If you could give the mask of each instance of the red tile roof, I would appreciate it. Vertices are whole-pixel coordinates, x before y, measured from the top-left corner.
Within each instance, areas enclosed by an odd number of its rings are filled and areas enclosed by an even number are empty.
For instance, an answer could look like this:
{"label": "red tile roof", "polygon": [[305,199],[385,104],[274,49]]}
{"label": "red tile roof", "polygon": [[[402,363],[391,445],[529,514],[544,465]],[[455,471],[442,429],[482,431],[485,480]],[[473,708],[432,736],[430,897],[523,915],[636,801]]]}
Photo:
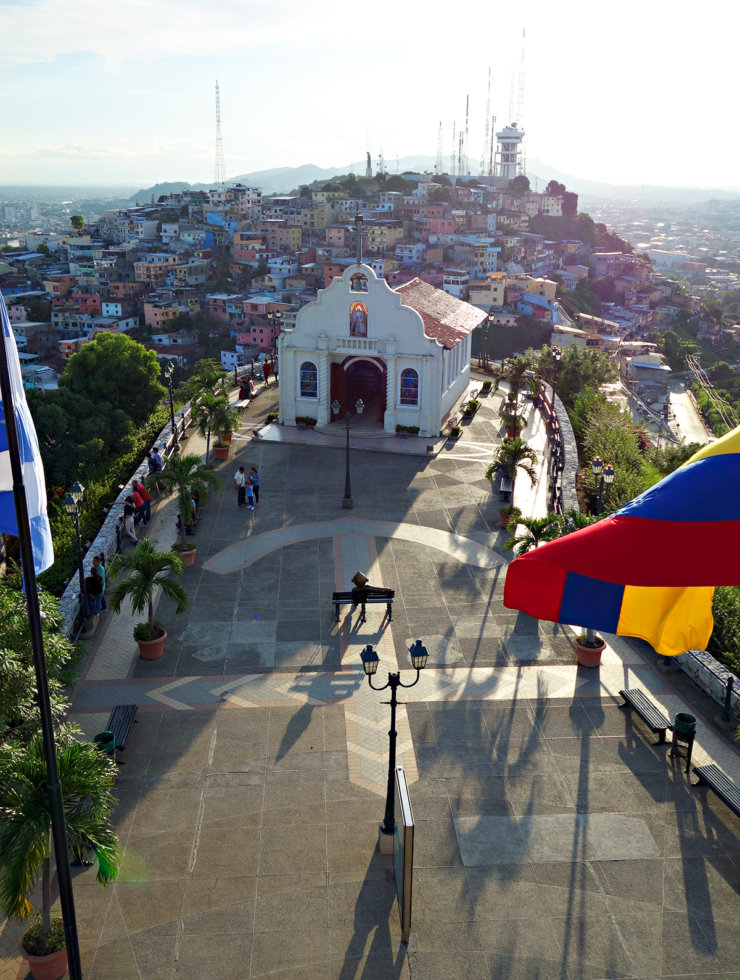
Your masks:
{"label": "red tile roof", "polygon": [[401,297],[403,304],[417,311],[423,319],[425,334],[439,341],[442,346],[449,350],[453,348],[484,320],[486,313],[476,307],[449,294],[428,283],[416,278],[399,286],[395,290]]}

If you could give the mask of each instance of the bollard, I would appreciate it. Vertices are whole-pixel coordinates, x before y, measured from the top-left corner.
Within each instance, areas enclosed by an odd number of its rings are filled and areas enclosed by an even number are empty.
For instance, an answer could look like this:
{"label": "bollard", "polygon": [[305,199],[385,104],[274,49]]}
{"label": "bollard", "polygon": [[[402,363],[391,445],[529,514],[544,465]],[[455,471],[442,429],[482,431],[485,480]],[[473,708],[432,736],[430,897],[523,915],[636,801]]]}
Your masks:
{"label": "bollard", "polygon": [[731,708],[732,697],[734,682],[734,676],[729,676],[726,683],[726,687],[722,711],[714,717],[715,724],[720,728],[727,731],[734,730],[737,726],[737,722],[733,716]]}

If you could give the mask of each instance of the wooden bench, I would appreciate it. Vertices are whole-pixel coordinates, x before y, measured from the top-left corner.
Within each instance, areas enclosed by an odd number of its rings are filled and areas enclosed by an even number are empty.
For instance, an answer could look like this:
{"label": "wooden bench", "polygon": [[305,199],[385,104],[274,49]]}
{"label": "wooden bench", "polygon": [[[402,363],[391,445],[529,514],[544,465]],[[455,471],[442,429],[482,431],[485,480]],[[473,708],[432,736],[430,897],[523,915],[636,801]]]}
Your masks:
{"label": "wooden bench", "polygon": [[392,604],[394,596],[394,590],[383,590],[387,595],[365,595],[359,599],[355,591],[338,591],[333,593],[332,600],[334,604],[334,610],[335,622],[338,623],[340,619],[340,605],[345,604],[352,604],[353,607],[359,604],[361,607],[361,616],[359,622],[363,624],[366,620],[366,612],[365,607],[367,603],[371,604],[386,603],[386,614],[389,622],[392,621]]}
{"label": "wooden bench", "polygon": [[648,699],[642,691],[637,689],[626,689],[619,692],[625,703],[624,707],[628,704],[636,711],[651,730],[659,735],[659,744],[665,743],[667,731],[672,730],[673,727],[668,717]]}
{"label": "wooden bench", "polygon": [[693,771],[699,777],[699,785],[703,783],[710,787],[736,815],[740,816],[740,788],[714,764],[694,767]]}
{"label": "wooden bench", "polygon": [[124,750],[131,727],[134,722],[138,707],[136,704],[124,704],[115,706],[110,715],[107,724],[107,730],[112,732],[115,738],[115,751]]}

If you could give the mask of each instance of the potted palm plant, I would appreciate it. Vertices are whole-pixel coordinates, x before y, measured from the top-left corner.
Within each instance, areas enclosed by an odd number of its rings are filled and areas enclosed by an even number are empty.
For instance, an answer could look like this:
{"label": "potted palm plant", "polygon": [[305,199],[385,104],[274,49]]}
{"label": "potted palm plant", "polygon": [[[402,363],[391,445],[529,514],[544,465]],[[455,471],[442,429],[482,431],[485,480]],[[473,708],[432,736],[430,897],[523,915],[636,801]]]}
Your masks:
{"label": "potted palm plant", "polygon": [[[21,952],[36,980],[59,980],[68,970],[62,918],[52,916],[51,817],[46,764],[41,736],[37,735],[23,748],[7,745],[0,752],[0,904],[6,916],[24,920],[32,913],[31,899],[41,877],[41,908],[39,917],[21,938]],[[115,766],[110,758],[90,744],[70,741],[56,746],[58,771],[61,787],[68,843],[72,850],[84,849],[93,852],[98,867],[97,880],[104,887],[117,878],[120,861],[118,842],[112,824],[112,793],[115,777]]]}
{"label": "potted palm plant", "polygon": [[553,540],[559,536],[560,524],[559,515],[551,514],[544,517],[519,517],[516,524],[523,529],[507,540],[502,550],[511,551],[518,557],[537,547],[542,543]]}
{"label": "potted palm plant", "polygon": [[175,601],[177,613],[184,612],[188,605],[187,593],[181,584],[172,577],[181,574],[183,566],[182,559],[172,551],[158,552],[147,538],[137,544],[136,549],[120,556],[110,570],[110,577],[115,580],[123,570],[131,574],[117,582],[108,598],[108,605],[115,612],[120,612],[124,599],[129,598],[132,611],[136,614],[147,612],[147,620],[136,625],[133,635],[139,647],[140,656],[144,659],[158,659],[162,654],[167,634],[162,624],[154,619],[154,594],[159,586],[165,595]]}
{"label": "potted palm plant", "polygon": [[194,563],[196,544],[188,539],[188,529],[192,527],[195,521],[195,502],[202,506],[208,488],[219,489],[222,484],[220,477],[204,464],[199,455],[190,453],[171,457],[166,467],[145,480],[146,485],[158,483],[166,494],[174,494],[179,515],[180,541],[171,549],[179,554],[185,566],[190,566]]}
{"label": "potted palm plant", "polygon": [[517,473],[519,469],[523,470],[530,478],[533,487],[538,480],[534,466],[538,458],[537,452],[526,444],[520,437],[506,438],[497,449],[494,454],[492,461],[486,470],[485,475],[493,487],[493,482],[496,475],[500,473],[511,482],[511,499],[514,500],[514,490]]}
{"label": "potted palm plant", "polygon": [[[582,666],[594,668],[599,666],[606,643],[602,637],[589,627],[583,630],[575,636],[574,640],[577,662]],[[572,507],[564,514],[560,524],[560,537],[589,526],[599,520],[598,516],[585,514]]]}
{"label": "potted palm plant", "polygon": [[214,447],[214,455],[216,459],[228,459],[229,449],[233,435],[239,425],[240,419],[240,414],[237,408],[229,404],[228,397],[218,398],[213,420],[213,425],[218,437]]}

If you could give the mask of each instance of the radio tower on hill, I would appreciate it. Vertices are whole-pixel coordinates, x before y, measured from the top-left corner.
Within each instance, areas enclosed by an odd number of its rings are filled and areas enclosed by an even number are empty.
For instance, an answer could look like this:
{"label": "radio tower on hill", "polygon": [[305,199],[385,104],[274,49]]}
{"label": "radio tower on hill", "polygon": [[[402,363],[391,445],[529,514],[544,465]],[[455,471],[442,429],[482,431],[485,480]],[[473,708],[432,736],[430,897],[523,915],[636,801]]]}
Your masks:
{"label": "radio tower on hill", "polygon": [[220,99],[219,84],[216,80],[215,89],[216,123],[215,158],[215,172],[214,181],[216,186],[222,186],[225,182],[225,165],[221,130]]}

